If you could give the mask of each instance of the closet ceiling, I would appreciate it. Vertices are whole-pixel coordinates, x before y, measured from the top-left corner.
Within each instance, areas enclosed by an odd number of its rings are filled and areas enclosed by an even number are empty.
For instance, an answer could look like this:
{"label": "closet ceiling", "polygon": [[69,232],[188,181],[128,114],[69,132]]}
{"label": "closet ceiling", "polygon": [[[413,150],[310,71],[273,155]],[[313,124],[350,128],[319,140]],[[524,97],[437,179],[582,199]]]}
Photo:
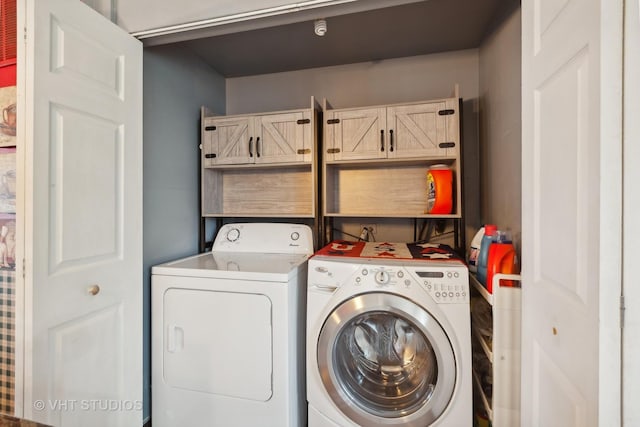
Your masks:
{"label": "closet ceiling", "polygon": [[326,18],[328,31],[324,37],[315,36],[313,20],[180,42],[173,44],[192,50],[226,78],[297,70],[361,62],[378,61],[394,58],[428,54],[478,47],[487,33],[508,12],[520,4],[520,0],[427,0],[419,2]]}

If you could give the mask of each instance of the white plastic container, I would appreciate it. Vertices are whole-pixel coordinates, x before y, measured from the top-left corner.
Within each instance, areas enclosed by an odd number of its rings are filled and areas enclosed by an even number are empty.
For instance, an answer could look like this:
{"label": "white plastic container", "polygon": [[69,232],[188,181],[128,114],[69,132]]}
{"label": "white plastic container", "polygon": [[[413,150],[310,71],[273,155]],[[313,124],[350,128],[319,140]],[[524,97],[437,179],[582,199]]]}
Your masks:
{"label": "white plastic container", "polygon": [[477,267],[479,258],[479,254],[481,246],[482,238],[484,235],[484,226],[482,226],[477,232],[471,241],[467,259],[468,267],[469,271],[473,273],[477,273]]}

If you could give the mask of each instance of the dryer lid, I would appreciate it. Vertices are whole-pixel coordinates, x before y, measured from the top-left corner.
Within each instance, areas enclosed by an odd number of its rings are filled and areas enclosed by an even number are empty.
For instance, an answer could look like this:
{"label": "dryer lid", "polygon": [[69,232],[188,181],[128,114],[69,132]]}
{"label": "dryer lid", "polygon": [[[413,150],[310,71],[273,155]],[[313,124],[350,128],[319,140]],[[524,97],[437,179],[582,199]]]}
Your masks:
{"label": "dryer lid", "polygon": [[153,274],[194,277],[217,278],[226,278],[271,281],[286,281],[295,274],[298,267],[307,261],[307,255],[301,254],[239,253],[233,252],[209,252],[205,253],[155,266],[151,269]]}

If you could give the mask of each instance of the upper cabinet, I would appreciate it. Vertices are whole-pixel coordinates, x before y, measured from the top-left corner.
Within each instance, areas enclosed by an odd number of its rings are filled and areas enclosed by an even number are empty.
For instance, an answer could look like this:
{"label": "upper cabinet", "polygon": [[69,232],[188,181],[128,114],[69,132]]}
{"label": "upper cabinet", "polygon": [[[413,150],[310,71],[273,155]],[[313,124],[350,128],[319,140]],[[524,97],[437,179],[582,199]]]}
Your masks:
{"label": "upper cabinet", "polygon": [[317,171],[316,162],[317,132],[319,108],[312,96],[310,108],[296,110],[228,116],[210,116],[204,106],[202,110],[201,157],[202,217],[270,217],[315,218],[317,214],[316,202],[317,194]]}
{"label": "upper cabinet", "polygon": [[222,117],[205,117],[203,135],[203,159],[205,167],[214,167],[220,165],[262,164],[301,163],[310,163],[312,159],[312,147],[314,143],[312,124],[312,113],[309,109],[279,113],[244,116]]}
{"label": "upper cabinet", "polygon": [[326,162],[374,159],[395,159],[429,157],[456,157],[459,150],[458,144],[459,138],[458,99],[453,98],[437,101],[384,107],[329,110],[325,112],[325,152]]}

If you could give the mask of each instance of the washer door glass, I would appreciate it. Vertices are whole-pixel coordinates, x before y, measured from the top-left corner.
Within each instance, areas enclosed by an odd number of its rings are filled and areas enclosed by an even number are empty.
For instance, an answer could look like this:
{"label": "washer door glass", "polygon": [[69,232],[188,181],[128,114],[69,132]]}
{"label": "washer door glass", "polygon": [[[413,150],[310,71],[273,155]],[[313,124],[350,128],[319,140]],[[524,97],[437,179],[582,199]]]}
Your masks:
{"label": "washer door glass", "polygon": [[450,342],[440,324],[423,308],[399,295],[383,293],[372,293],[355,296],[338,306],[326,320],[319,337],[318,350],[319,369],[324,385],[332,399],[344,414],[361,426],[375,423],[411,425],[429,425],[443,413],[452,397],[455,385],[456,370],[454,353]]}

